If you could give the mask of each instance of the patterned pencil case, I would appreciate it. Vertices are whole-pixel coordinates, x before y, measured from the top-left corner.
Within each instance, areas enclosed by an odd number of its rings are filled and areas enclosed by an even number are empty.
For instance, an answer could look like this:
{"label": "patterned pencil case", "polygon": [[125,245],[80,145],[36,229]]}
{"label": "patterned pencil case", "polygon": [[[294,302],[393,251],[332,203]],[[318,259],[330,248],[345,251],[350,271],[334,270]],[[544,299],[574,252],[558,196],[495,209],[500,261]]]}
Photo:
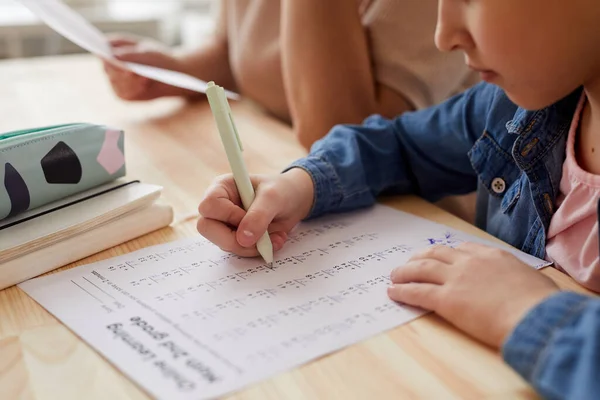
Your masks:
{"label": "patterned pencil case", "polygon": [[126,172],[124,149],[124,131],[101,125],[82,123],[69,124],[43,127],[0,134],[0,210],[0,220],[10,217],[84,191],[124,176]]}

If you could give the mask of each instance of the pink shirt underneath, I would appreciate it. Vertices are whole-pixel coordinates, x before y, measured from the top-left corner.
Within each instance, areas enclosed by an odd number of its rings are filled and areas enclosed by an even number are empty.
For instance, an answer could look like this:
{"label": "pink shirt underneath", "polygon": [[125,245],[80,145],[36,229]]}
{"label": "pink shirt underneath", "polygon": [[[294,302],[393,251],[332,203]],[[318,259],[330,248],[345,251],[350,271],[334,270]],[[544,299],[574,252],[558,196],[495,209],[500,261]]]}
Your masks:
{"label": "pink shirt underneath", "polygon": [[558,200],[558,208],[551,221],[548,232],[547,250],[547,256],[558,268],[563,270],[583,285],[595,291],[600,291],[600,276],[597,203],[600,192],[600,175],[594,175],[582,169],[577,163],[575,156],[575,143],[582,110],[587,98],[583,95],[576,112],[568,136],[566,154],[560,186],[560,194]]}

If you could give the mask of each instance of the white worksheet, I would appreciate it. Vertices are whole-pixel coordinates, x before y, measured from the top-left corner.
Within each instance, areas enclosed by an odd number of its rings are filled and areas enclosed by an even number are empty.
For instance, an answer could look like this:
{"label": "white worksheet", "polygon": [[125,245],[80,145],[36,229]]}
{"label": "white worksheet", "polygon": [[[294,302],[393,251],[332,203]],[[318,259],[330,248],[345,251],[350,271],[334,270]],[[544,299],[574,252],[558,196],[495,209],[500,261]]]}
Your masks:
{"label": "white worksheet", "polygon": [[[275,254],[276,262],[269,268],[260,258],[243,259],[224,252],[200,236],[144,249],[122,256],[31,280],[20,285],[22,289],[154,397],[164,399],[200,399],[217,397],[342,348],[414,319],[425,312],[390,301],[386,294],[390,270],[404,264],[413,252],[435,244],[454,246],[464,241],[487,242],[435,223],[379,205],[359,212],[333,215],[300,224],[292,234],[284,249]],[[511,251],[534,268],[542,267],[548,263],[517,251]]]}

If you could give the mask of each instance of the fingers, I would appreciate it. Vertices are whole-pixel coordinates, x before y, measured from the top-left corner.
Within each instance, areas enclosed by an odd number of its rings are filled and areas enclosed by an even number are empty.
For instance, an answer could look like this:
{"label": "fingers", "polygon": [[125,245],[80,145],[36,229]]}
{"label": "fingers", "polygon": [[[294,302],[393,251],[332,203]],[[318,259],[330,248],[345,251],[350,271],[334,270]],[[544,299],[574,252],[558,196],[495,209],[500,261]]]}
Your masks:
{"label": "fingers", "polygon": [[293,226],[294,221],[281,220],[275,221],[276,216],[280,213],[283,207],[284,198],[274,185],[257,176],[251,177],[252,184],[256,187],[256,196],[250,208],[247,212],[242,208],[241,200],[234,181],[232,175],[228,174],[218,178],[213,186],[206,193],[198,209],[202,217],[198,224],[198,230],[211,241],[220,247],[239,254],[250,255],[256,254],[256,244],[266,231],[271,232],[274,250],[281,248],[287,239],[287,233]]}
{"label": "fingers", "polygon": [[108,33],[106,36],[109,43],[112,47],[134,46],[138,44],[143,38],[135,35],[124,33]]}
{"label": "fingers", "polygon": [[[152,66],[162,68],[171,68],[170,58],[159,52],[153,51],[145,51],[140,49],[139,46],[127,46],[123,44],[121,46],[113,49],[113,54],[115,59],[121,62],[127,63],[127,62]],[[130,79],[135,76],[139,79],[148,80],[147,78],[142,77],[127,69],[121,64],[120,66],[118,62],[104,61],[105,72],[111,77],[121,79]]]}
{"label": "fingers", "polygon": [[104,69],[112,87],[117,96],[125,100],[141,100],[152,97],[152,92],[148,91],[151,85],[151,80],[141,76],[112,63],[104,61]]}
{"label": "fingers", "polygon": [[248,211],[240,223],[237,233],[237,237],[238,241],[242,246],[247,247],[254,246],[258,240],[264,233],[277,215],[281,212],[283,198],[274,186],[261,187],[261,185],[257,191],[255,199]]}
{"label": "fingers", "polygon": [[129,75],[123,72],[118,72],[114,74],[109,73],[108,77],[114,92],[120,98],[127,101],[139,101],[153,98],[153,93],[149,91],[150,84],[150,80],[138,76],[133,74]]}
{"label": "fingers", "polygon": [[[253,256],[257,254],[255,245],[259,238],[270,228],[274,251],[280,249],[287,239],[287,230],[285,224],[279,223],[271,224],[276,214],[276,196],[271,195],[269,190],[257,191],[257,195],[248,213],[241,206],[241,200],[231,174],[218,178],[213,186],[207,190],[204,198],[198,208],[201,218],[198,223],[198,229],[201,234],[224,250],[247,256]],[[252,181],[257,185],[259,181]]]}
{"label": "fingers", "polygon": [[160,60],[162,60],[163,55],[159,53],[152,51],[141,51],[133,49],[129,49],[121,51],[115,51],[114,54],[117,59],[124,62],[130,62],[134,63],[147,65],[158,66]]}
{"label": "fingers", "polygon": [[179,61],[169,54],[168,50],[158,50],[141,45],[134,47],[129,47],[117,48],[113,53],[116,59],[122,62],[126,62],[145,65],[177,71],[181,70],[181,66]]}
{"label": "fingers", "polygon": [[233,227],[237,227],[239,225],[246,213],[241,207],[236,204],[238,202],[237,195],[232,196],[225,186],[220,185],[216,185],[207,190],[205,197],[197,209],[202,217],[223,222]]}
{"label": "fingers", "polygon": [[491,255],[495,254],[500,255],[512,256],[512,254],[504,250],[499,248],[473,242],[466,242],[459,245],[456,249],[465,252],[484,256]]}
{"label": "fingers", "polygon": [[388,295],[392,300],[409,305],[435,311],[439,306],[441,297],[442,287],[437,285],[422,283],[407,283],[393,285],[388,288]]}
{"label": "fingers", "polygon": [[432,246],[423,251],[416,254],[411,257],[409,261],[418,260],[423,260],[427,259],[436,260],[440,261],[444,263],[451,264],[459,261],[464,258],[464,254],[460,251],[452,248],[448,246],[440,245],[435,245],[437,246]]}
{"label": "fingers", "polygon": [[130,38],[118,37],[113,38],[109,39],[109,44],[114,48],[133,46],[136,46],[138,42],[134,39]]}
{"label": "fingers", "polygon": [[426,283],[438,285],[442,285],[449,279],[452,266],[448,264],[435,260],[427,259],[418,260],[410,261],[402,267],[395,268],[391,273],[390,277],[393,283],[400,284],[416,282],[421,283]]}
{"label": "fingers", "polygon": [[[197,229],[200,234],[226,252],[230,252],[245,257],[253,257],[258,255],[258,250],[254,247],[248,247],[242,246],[237,242],[236,231],[219,221],[202,217],[198,220]],[[284,245],[288,235],[284,232],[272,232],[270,236],[273,246],[274,251],[279,251]]]}
{"label": "fingers", "polygon": [[104,62],[104,69],[107,74],[109,79],[110,79],[111,83],[116,84],[127,81],[133,78],[137,75],[130,71],[115,65],[108,62]]}
{"label": "fingers", "polygon": [[[139,45],[139,40],[134,38],[120,35],[108,35],[108,41],[112,49],[112,53],[117,60],[124,56],[127,57],[127,54],[136,52]],[[109,76],[115,76],[120,73],[124,76],[133,75],[133,73],[125,69],[116,62],[112,60],[104,60],[104,69]]]}

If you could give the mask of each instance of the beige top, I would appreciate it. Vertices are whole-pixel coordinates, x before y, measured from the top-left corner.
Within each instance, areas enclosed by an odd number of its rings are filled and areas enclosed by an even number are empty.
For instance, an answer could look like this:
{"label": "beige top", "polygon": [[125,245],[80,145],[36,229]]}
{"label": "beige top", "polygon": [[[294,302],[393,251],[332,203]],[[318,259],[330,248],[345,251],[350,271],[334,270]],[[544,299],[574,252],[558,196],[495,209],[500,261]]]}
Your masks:
{"label": "beige top", "polygon": [[[465,65],[463,57],[459,52],[442,53],[435,47],[434,37],[437,15],[437,0],[355,0],[369,39],[375,78],[379,83],[389,87],[403,95],[419,109],[435,104],[473,84],[478,79]],[[288,115],[281,68],[279,41],[280,19],[280,2],[276,0],[222,0],[217,31],[227,36],[231,67],[240,92],[250,97],[280,115]]]}

